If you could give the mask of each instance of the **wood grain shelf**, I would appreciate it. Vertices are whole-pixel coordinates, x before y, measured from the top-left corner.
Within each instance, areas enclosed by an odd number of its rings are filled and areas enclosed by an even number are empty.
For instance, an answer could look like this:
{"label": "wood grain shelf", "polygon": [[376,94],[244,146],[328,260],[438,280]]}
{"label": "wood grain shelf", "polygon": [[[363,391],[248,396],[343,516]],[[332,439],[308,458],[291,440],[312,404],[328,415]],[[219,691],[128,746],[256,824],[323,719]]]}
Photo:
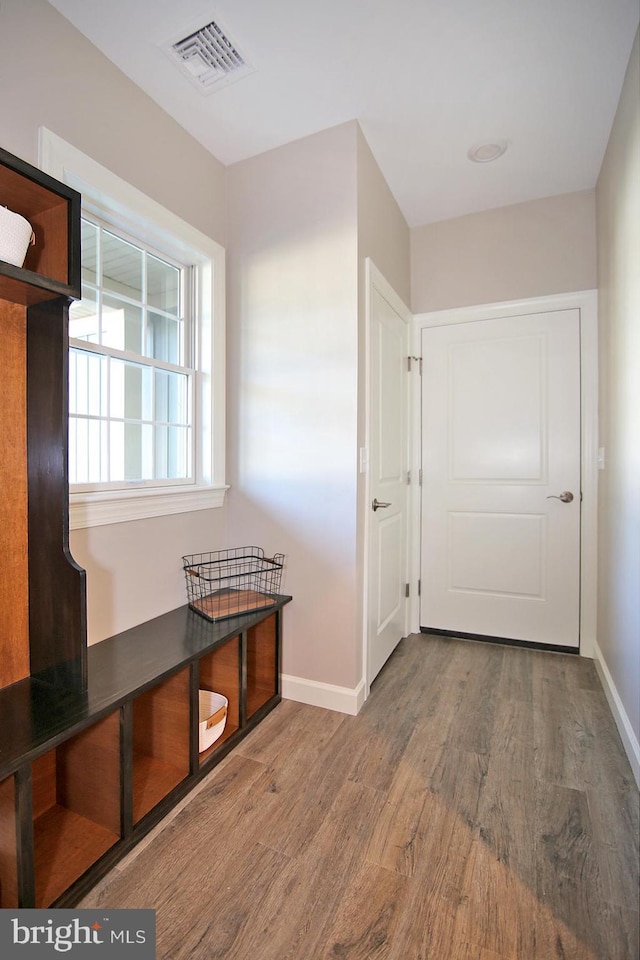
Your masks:
{"label": "wood grain shelf", "polygon": [[133,822],[136,823],[174,789],[190,773],[190,683],[188,670],[182,670],[143,693],[133,701]]}
{"label": "wood grain shelf", "polygon": [[141,819],[161,801],[166,798],[175,787],[184,780],[188,774],[188,770],[157,758],[146,755],[138,755],[135,759],[133,770],[133,822],[137,823]]}
{"label": "wood grain shelf", "polygon": [[207,763],[221,746],[223,744],[232,737],[240,729],[238,725],[230,723],[228,719],[223,734],[209,747],[206,750],[199,753],[199,761],[200,765]]}
{"label": "wood grain shelf", "polygon": [[54,805],[34,821],[35,907],[44,907],[51,904],[105,853],[120,840],[120,835],[93,821],[62,806]]}
{"label": "wood grain shelf", "polygon": [[199,761],[202,766],[211,756],[240,726],[241,653],[240,637],[236,635],[210,653],[200,658],[198,665],[198,688],[216,692],[226,697],[228,701],[227,721],[222,736],[205,751],[199,754]]}
{"label": "wood grain shelf", "polygon": [[48,906],[121,838],[120,809],[120,725],[118,713],[112,713],[32,762],[32,792],[35,894],[35,907]]}
{"label": "wood grain shelf", "polygon": [[29,247],[24,265],[20,268],[0,260],[0,298],[22,304],[32,304],[63,295],[80,298],[80,195],[75,191],[0,148],[0,203],[25,218],[31,223],[36,239],[35,245]]}
{"label": "wood grain shelf", "polygon": [[251,717],[273,697],[277,694],[279,685],[278,650],[276,639],[277,633],[275,615],[270,615],[247,632],[247,680],[246,705],[247,717]]}

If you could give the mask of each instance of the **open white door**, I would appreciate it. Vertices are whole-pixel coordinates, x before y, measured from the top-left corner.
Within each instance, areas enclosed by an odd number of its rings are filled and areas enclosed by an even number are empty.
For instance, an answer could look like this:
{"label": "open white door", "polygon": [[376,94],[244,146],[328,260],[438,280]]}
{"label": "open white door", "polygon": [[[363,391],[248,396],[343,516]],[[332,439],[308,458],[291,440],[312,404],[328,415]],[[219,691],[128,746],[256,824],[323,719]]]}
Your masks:
{"label": "open white door", "polygon": [[378,272],[370,265],[369,296],[369,385],[368,408],[369,469],[367,531],[367,679],[369,686],[408,629],[406,587],[408,581],[407,520],[408,498],[407,474],[408,464],[408,366],[409,312]]}
{"label": "open white door", "polygon": [[580,456],[580,312],[574,309],[500,318],[423,329],[423,403],[422,570],[421,627],[574,648],[579,646],[581,465]]}

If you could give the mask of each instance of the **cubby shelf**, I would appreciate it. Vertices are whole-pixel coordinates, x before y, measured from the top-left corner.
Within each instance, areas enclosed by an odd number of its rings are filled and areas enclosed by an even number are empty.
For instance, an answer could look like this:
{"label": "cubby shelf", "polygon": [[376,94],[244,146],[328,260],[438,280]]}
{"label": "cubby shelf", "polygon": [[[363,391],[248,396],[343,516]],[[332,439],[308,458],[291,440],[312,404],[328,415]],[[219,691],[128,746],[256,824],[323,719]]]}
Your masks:
{"label": "cubby shelf", "polygon": [[[279,702],[282,611],[291,598],[281,595],[272,608],[211,624],[185,606],[97,644],[88,649],[88,689],[60,694],[33,678],[0,690],[0,726],[3,730],[3,752],[0,758],[0,907],[72,906]],[[221,693],[230,701],[225,733],[205,752],[198,754],[198,691],[201,687]]]}
{"label": "cubby shelf", "polygon": [[235,636],[223,643],[212,652],[199,660],[198,681],[198,689],[210,690],[221,694],[228,699],[227,719],[223,733],[209,748],[199,754],[199,765],[205,764],[240,727],[241,661],[240,636]]}

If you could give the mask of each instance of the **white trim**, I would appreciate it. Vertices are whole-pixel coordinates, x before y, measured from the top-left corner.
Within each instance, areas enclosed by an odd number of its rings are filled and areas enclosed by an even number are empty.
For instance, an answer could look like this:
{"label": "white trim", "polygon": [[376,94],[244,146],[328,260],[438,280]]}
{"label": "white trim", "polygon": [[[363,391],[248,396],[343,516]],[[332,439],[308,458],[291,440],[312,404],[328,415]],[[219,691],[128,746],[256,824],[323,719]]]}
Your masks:
{"label": "white trim", "polygon": [[[365,392],[364,431],[364,445],[367,452],[367,467],[365,473],[363,500],[362,506],[364,519],[363,530],[362,611],[362,660],[364,700],[368,698],[370,690],[369,665],[369,555],[371,512],[369,508],[370,488],[369,454],[371,446],[371,377],[370,362],[371,340],[370,336],[372,295],[374,287],[407,325],[407,343],[411,342],[411,329],[412,313],[370,258],[365,257],[365,322],[364,355],[359,362],[364,369]],[[406,533],[407,555],[405,559],[405,576],[411,587],[411,595],[415,596],[417,580],[413,575],[412,552],[412,532],[415,525],[412,521],[412,489],[414,478],[407,498],[406,521]],[[407,413],[407,441],[408,469],[412,459],[412,409],[409,398]],[[405,604],[404,619],[404,635],[409,634],[411,618],[411,600]],[[411,390],[410,380],[407,389]]]}
{"label": "white trim", "polygon": [[640,745],[634,732],[630,721],[598,643],[594,639],[593,646],[593,655],[597,671],[600,677],[605,694],[610,707],[637,784],[640,788]]}
{"label": "white trim", "polygon": [[[416,315],[414,319],[414,353],[419,356],[421,348],[421,330],[428,327],[523,315],[527,313],[551,312],[577,308],[580,313],[581,361],[581,473],[583,499],[581,513],[581,588],[580,611],[580,655],[593,658],[596,641],[597,599],[597,488],[598,484],[597,461],[598,435],[598,357],[597,290],[589,290],[535,298],[435,311]],[[420,448],[420,416],[414,417],[413,447],[417,452]],[[419,605],[410,626],[414,633],[420,630]]]}
{"label": "white trim", "polygon": [[79,493],[70,495],[69,513],[70,519],[69,530],[84,528],[220,507],[224,504],[225,494],[228,486],[210,486],[197,488],[192,486],[149,490],[117,491],[93,493]]}
{"label": "white trim", "polygon": [[353,689],[315,681],[288,675],[282,675],[282,698],[351,715],[357,715],[365,700],[365,682],[362,678],[358,685]]}
{"label": "white trim", "polygon": [[196,450],[196,484],[187,489],[158,487],[136,492],[103,490],[92,494],[72,492],[70,499],[71,529],[222,506],[224,499],[225,483],[225,250],[221,245],[44,127],[39,128],[39,161],[41,169],[83,193],[83,207],[108,223],[113,223],[160,252],[194,265],[198,278],[196,294],[199,314],[198,381],[194,426],[204,441]]}

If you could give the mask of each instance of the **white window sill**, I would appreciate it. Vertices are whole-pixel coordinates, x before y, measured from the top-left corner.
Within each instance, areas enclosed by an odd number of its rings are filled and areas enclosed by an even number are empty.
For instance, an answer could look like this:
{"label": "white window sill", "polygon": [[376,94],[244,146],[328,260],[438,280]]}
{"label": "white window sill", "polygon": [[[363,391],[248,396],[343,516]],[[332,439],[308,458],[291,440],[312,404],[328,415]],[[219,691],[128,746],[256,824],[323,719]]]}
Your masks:
{"label": "white window sill", "polygon": [[206,487],[179,487],[150,490],[121,490],[109,492],[89,493],[71,493],[69,500],[70,530],[78,529],[214,508],[223,506],[227,486],[208,486]]}

